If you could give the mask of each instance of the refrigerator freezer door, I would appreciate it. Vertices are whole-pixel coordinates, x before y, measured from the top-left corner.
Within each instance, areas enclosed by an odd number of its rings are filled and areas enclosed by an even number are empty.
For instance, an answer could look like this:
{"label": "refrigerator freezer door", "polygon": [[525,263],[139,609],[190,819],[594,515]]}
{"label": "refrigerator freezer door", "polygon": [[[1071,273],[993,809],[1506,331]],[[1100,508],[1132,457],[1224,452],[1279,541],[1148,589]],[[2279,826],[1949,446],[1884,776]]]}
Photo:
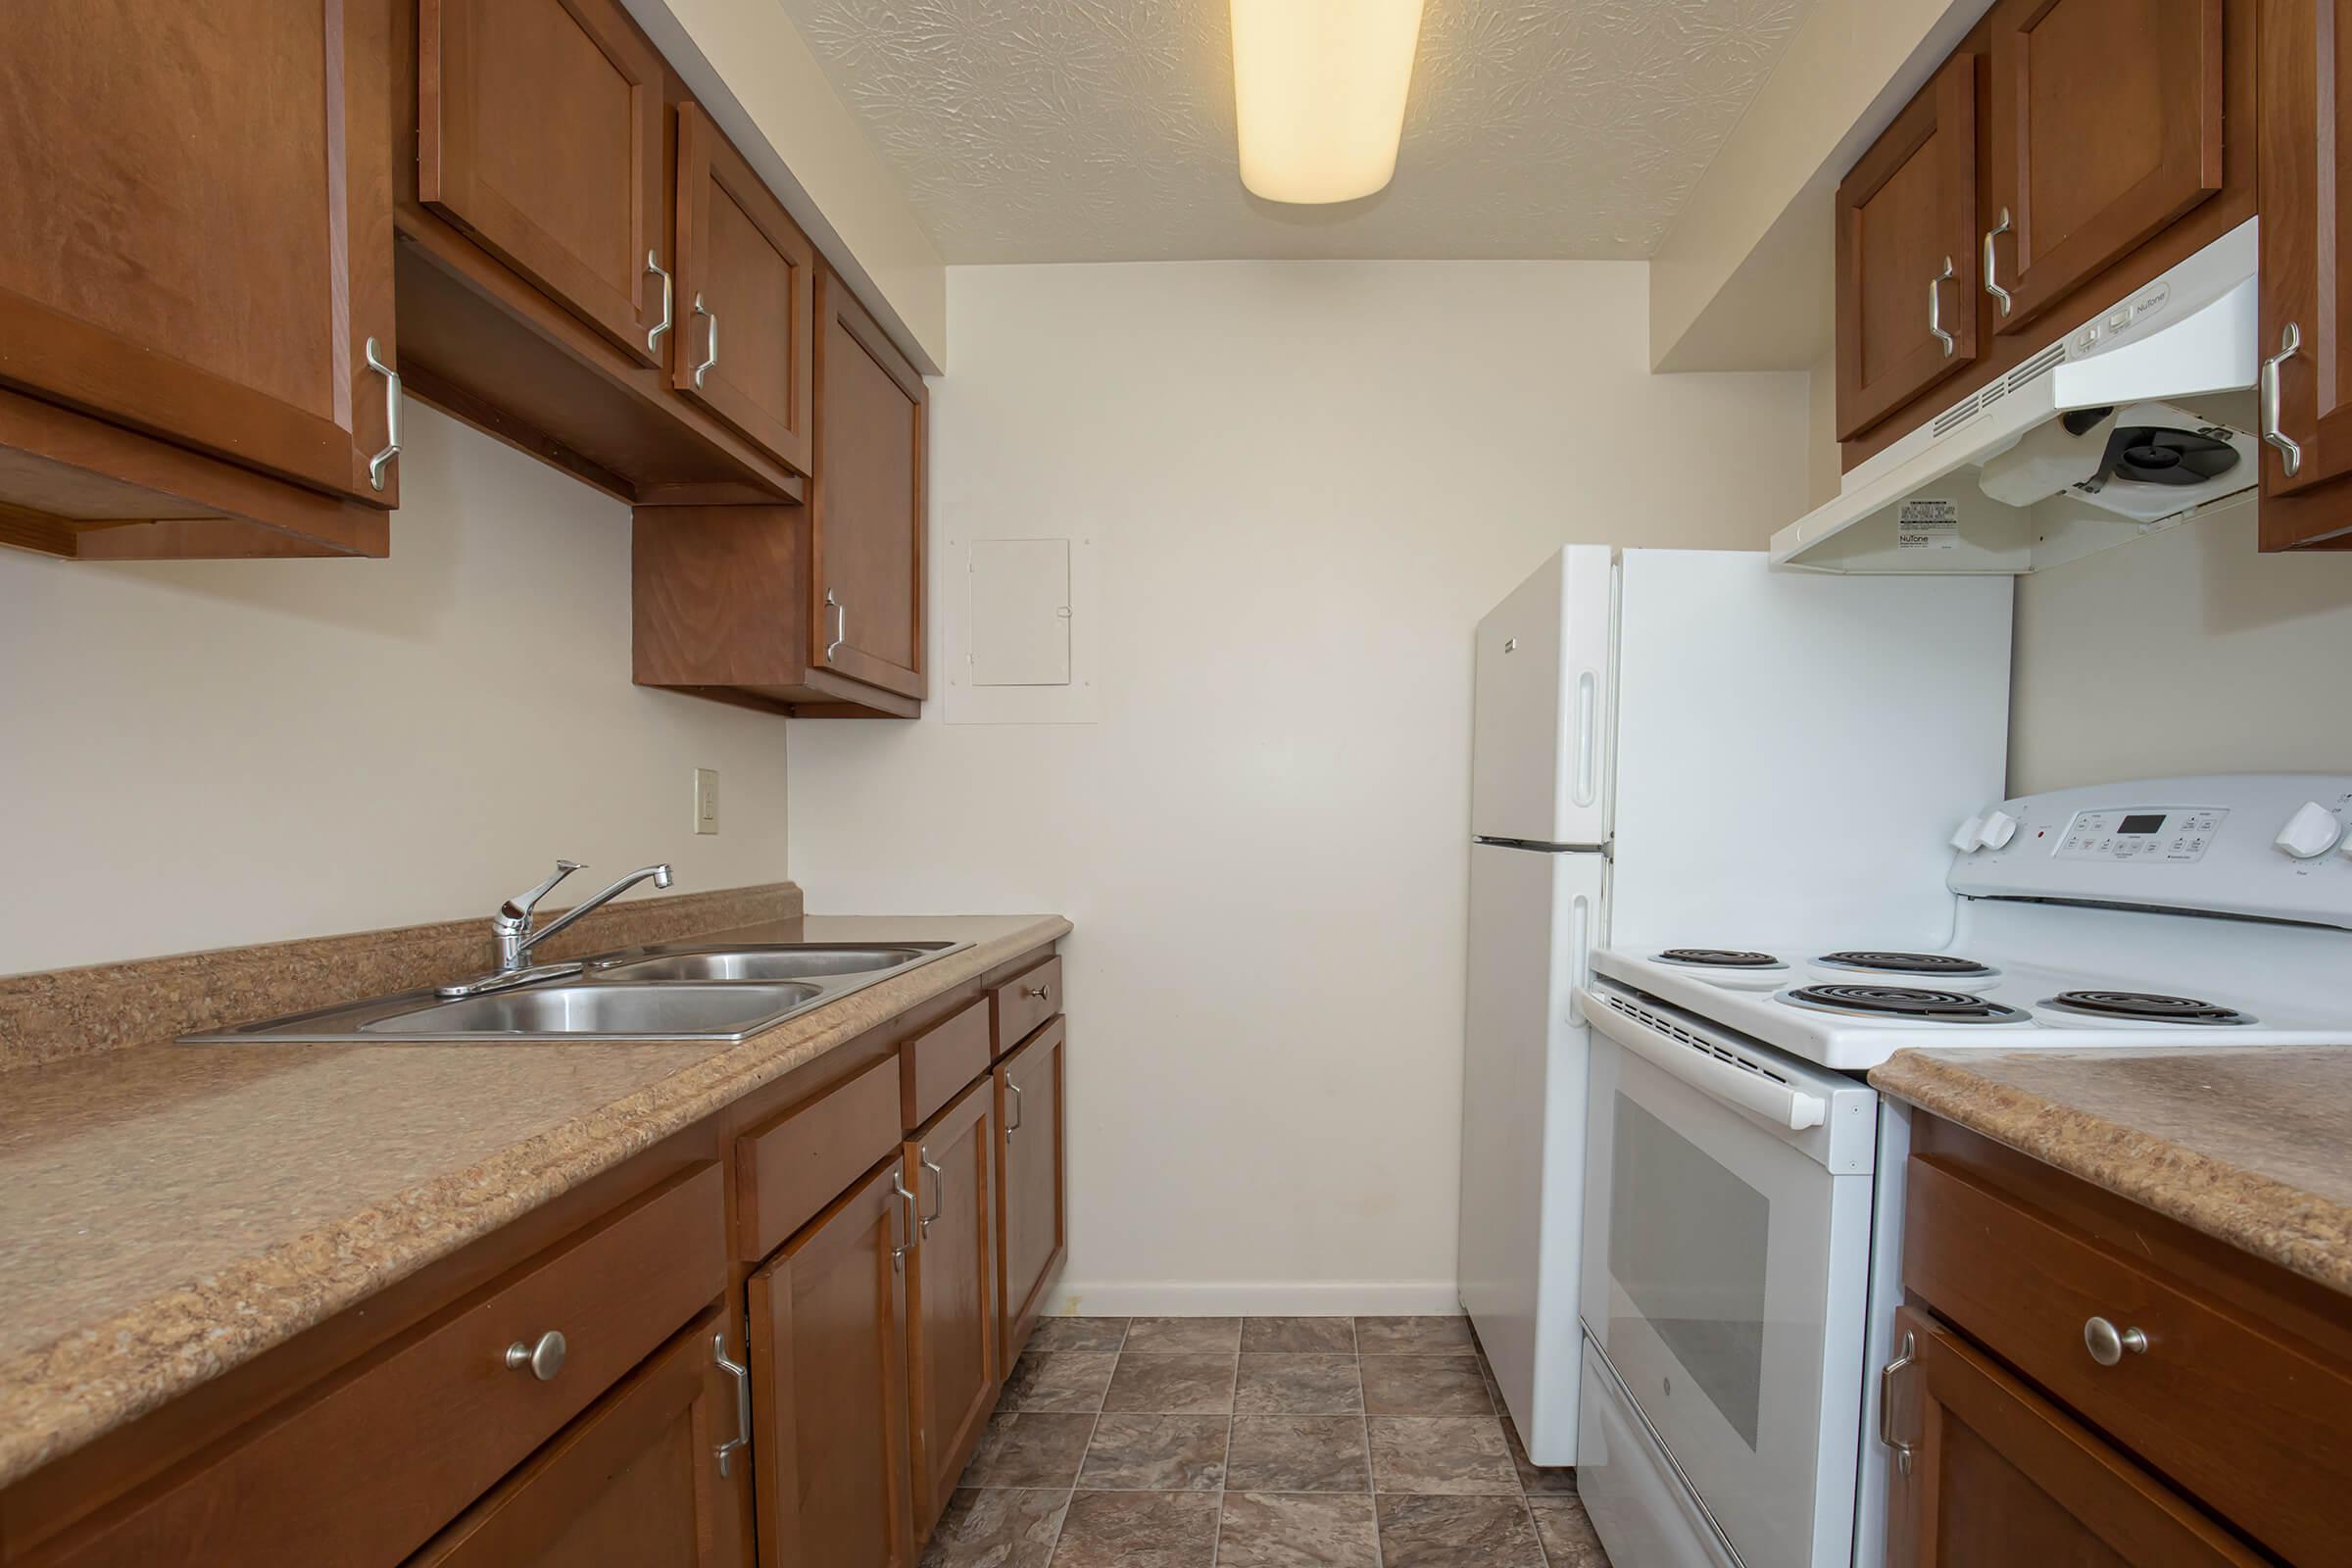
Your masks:
{"label": "refrigerator freezer door", "polygon": [[1474,844],[1472,858],[1458,1274],[1460,1298],[1484,1344],[1500,1389],[1532,1458],[1543,1466],[1574,1464],[1580,1378],[1578,1308],[1582,1242],[1587,1030],[1572,1010],[1591,946],[1598,939],[1605,860],[1598,855]]}
{"label": "refrigerator freezer door", "polygon": [[1472,832],[1474,837],[1558,845],[1598,845],[1607,839],[1612,565],[1607,547],[1571,545],[1558,553],[1483,619],[1476,632]]}

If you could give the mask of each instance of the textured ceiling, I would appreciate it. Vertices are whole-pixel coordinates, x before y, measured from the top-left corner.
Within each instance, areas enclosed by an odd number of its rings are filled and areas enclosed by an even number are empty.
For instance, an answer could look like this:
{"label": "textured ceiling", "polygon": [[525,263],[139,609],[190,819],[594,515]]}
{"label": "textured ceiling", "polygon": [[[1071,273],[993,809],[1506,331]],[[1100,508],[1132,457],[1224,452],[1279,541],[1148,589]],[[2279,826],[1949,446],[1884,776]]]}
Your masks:
{"label": "textured ceiling", "polygon": [[1645,257],[1657,247],[1676,213],[1774,64],[1810,0],[1428,0],[1396,178],[1382,194],[1331,208],[1291,208],[1250,197],[1238,180],[1226,0],[781,0],[841,92],[906,179],[916,210],[950,263],[1278,257]]}

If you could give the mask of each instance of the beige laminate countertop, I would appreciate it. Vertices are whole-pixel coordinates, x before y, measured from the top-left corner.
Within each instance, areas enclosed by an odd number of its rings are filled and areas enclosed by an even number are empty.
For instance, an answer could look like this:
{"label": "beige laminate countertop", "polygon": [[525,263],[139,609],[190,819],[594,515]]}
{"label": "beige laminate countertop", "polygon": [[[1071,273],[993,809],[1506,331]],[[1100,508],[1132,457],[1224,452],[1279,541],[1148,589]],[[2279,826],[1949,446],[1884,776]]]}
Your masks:
{"label": "beige laminate countertop", "polygon": [[2165,1050],[2073,1051],[1902,1051],[1868,1075],[1881,1090],[2341,1293],[2352,1294],[2352,1048],[2187,1048]]}
{"label": "beige laminate countertop", "polygon": [[879,1023],[1071,930],[1059,915],[808,917],[711,934],[716,940],[970,940],[974,945],[737,1043],[672,1043],[147,1046],[62,1060],[0,1077],[0,1484],[12,1480],[318,1323]]}

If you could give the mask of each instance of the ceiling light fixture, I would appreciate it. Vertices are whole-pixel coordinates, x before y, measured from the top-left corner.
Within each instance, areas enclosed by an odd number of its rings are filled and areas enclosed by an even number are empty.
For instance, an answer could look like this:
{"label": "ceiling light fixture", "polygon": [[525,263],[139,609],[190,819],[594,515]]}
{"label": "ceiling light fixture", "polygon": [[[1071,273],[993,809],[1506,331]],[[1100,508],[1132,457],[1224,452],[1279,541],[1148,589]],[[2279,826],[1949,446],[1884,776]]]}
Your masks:
{"label": "ceiling light fixture", "polygon": [[1362,198],[1385,188],[1394,174],[1424,0],[1230,0],[1242,178],[1247,188],[1260,197],[1285,203],[1319,204]]}

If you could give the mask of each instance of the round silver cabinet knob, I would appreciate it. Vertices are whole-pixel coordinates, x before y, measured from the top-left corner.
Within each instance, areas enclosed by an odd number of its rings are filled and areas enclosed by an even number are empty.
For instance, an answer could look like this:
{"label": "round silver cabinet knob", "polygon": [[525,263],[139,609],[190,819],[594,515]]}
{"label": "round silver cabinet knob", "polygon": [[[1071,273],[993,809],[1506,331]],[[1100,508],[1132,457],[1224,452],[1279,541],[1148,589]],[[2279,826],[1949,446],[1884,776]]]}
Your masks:
{"label": "round silver cabinet knob", "polygon": [[2104,1316],[2092,1316],[2083,1325],[2083,1341],[2092,1358],[2101,1366],[2111,1367],[2119,1364],[2126,1352],[2145,1353],[2149,1344],[2146,1335],[2136,1327],[2120,1330]]}
{"label": "round silver cabinet knob", "polygon": [[1022,990],[1023,995],[1042,1001],[1049,1000],[1050,992],[1048,985],[1042,984],[1031,986],[1023,985]]}
{"label": "round silver cabinet knob", "polygon": [[559,1331],[551,1330],[541,1335],[534,1343],[516,1341],[505,1350],[504,1363],[510,1369],[528,1369],[538,1381],[551,1381],[560,1371],[564,1361],[567,1348],[564,1336]]}

